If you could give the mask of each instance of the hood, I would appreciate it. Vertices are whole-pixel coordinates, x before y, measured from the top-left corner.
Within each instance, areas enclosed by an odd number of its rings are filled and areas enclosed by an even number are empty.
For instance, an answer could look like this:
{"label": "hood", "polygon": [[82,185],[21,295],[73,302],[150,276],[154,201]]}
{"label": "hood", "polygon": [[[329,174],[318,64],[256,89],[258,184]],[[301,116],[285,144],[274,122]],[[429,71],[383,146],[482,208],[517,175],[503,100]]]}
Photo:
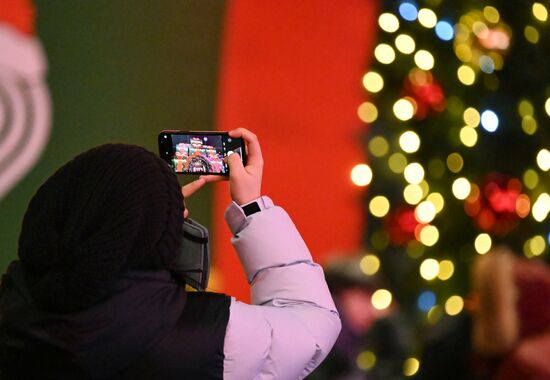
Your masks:
{"label": "hood", "polygon": [[[111,296],[99,304],[80,312],[70,313],[54,313],[40,310],[33,301],[26,283],[24,270],[19,262],[15,261],[10,266],[2,281],[0,296],[0,351],[2,366],[6,363],[7,358],[24,358],[24,366],[38,373],[51,373],[52,378],[66,377],[66,371],[78,375],[74,377],[103,378],[112,376],[124,369],[162,339],[175,325],[182,313],[186,302],[186,291],[178,284],[166,270],[154,271],[132,272],[125,274],[117,283],[115,291]],[[8,364],[14,366],[13,360]]]}

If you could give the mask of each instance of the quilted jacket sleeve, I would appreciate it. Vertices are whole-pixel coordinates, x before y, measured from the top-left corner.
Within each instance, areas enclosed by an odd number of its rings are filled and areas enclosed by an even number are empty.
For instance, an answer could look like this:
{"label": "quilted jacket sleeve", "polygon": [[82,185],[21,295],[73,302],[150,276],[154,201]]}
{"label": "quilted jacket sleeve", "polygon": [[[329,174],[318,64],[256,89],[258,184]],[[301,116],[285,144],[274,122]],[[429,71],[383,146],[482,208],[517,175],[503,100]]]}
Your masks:
{"label": "quilted jacket sleeve", "polygon": [[224,379],[270,379],[291,380],[304,378],[320,364],[332,347],[340,331],[340,320],[325,281],[322,268],[314,263],[307,247],[289,216],[282,208],[274,206],[271,200],[265,196],[256,200],[262,204],[263,211],[246,217],[240,207],[234,203],[226,210],[226,219],[233,234],[232,242],[251,285],[252,305],[232,300],[224,348]]}

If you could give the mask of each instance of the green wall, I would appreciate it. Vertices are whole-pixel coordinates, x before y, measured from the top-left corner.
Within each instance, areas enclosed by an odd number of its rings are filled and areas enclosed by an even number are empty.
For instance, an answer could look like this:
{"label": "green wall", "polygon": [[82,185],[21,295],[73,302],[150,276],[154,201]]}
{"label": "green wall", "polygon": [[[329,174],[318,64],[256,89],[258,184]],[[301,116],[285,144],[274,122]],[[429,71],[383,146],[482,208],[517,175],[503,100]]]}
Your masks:
{"label": "green wall", "polygon": [[[51,135],[46,150],[32,171],[0,201],[0,272],[4,272],[8,263],[16,257],[18,236],[23,215],[30,199],[40,184],[62,164],[80,152],[105,142],[122,142],[142,145],[156,152],[156,135],[162,129],[213,129],[221,27],[225,2],[212,0],[115,1],[99,0],[61,1],[39,0],[35,2],[37,9],[37,33],[45,48],[49,66],[48,82],[53,103],[53,122]],[[212,192],[207,189],[196,195],[188,203],[194,218],[209,226],[211,222],[210,201]]]}

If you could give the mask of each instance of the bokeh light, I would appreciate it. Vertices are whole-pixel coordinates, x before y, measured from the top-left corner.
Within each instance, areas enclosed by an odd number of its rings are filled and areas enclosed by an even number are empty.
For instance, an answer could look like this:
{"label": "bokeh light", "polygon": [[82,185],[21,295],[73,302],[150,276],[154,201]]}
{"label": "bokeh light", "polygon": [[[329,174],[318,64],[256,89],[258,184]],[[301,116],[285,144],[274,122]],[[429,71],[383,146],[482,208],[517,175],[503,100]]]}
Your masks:
{"label": "bokeh light", "polygon": [[391,304],[392,300],[392,296],[391,292],[386,289],[378,289],[372,294],[371,298],[371,302],[374,307],[379,310],[383,310],[388,308]]}
{"label": "bokeh light", "polygon": [[372,254],[368,254],[363,257],[360,261],[359,265],[362,272],[366,275],[371,276],[375,274],[379,270],[380,266],[380,261],[378,257]]}
{"label": "bokeh light", "polygon": [[436,226],[431,225],[427,225],[422,227],[419,234],[419,239],[421,243],[427,246],[432,246],[436,244],[439,238],[439,231]]}
{"label": "bokeh light", "polygon": [[534,112],[534,108],[532,104],[529,100],[525,99],[522,99],[518,105],[518,112],[521,117],[532,116],[533,116]]}
{"label": "bokeh light", "polygon": [[457,69],[457,74],[459,81],[465,85],[472,85],[475,81],[475,72],[470,66],[466,65],[462,65]]}
{"label": "bokeh light", "polygon": [[425,224],[431,222],[435,218],[436,214],[436,208],[434,204],[427,200],[418,204],[415,210],[415,216],[416,220],[420,223],[424,223]]}
{"label": "bokeh light", "polygon": [[443,196],[439,193],[438,192],[434,192],[434,193],[429,194],[426,199],[431,202],[433,203],[436,208],[436,213],[438,213],[442,211],[444,207],[444,200]]}
{"label": "bokeh light", "polygon": [[366,164],[358,164],[352,169],[351,174],[351,179],[354,184],[361,187],[369,185],[371,183],[373,175],[371,168]]}
{"label": "bokeh light", "polygon": [[439,267],[438,278],[443,281],[447,280],[453,276],[454,272],[454,265],[452,261],[448,260],[443,260],[439,263]]}
{"label": "bokeh light", "polygon": [[532,12],[534,17],[538,20],[542,22],[546,22],[548,18],[548,12],[546,7],[542,4],[538,2],[535,2],[532,6]]}
{"label": "bokeh light", "polygon": [[466,125],[474,128],[478,126],[481,120],[481,117],[479,113],[475,108],[471,107],[469,107],[464,111],[463,115],[463,119]]}
{"label": "bokeh light", "polygon": [[417,151],[419,149],[420,145],[420,139],[418,135],[414,132],[412,131],[405,131],[399,138],[399,144],[402,150],[408,153],[413,153]]}
{"label": "bokeh light", "polygon": [[358,107],[357,114],[360,120],[366,123],[371,123],[375,121],[378,117],[378,111],[376,107],[373,103],[368,102],[364,102]]}
{"label": "bokeh light", "polygon": [[411,184],[420,184],[424,178],[424,174],[425,174],[423,167],[418,163],[413,162],[415,163],[411,163],[406,166],[404,172],[404,176],[407,182]]}
{"label": "bokeh light", "polygon": [[550,98],[548,98],[545,102],[545,110],[548,116],[550,116]]}
{"label": "bokeh light", "polygon": [[405,97],[407,98],[402,98],[396,101],[393,106],[393,111],[396,117],[400,120],[405,121],[409,120],[413,117],[415,110],[415,105],[411,98]]}
{"label": "bokeh light", "polygon": [[454,153],[449,154],[446,160],[446,163],[449,170],[454,173],[457,173],[461,171],[464,165],[464,161],[462,157],[459,153],[454,152]]}
{"label": "bokeh light", "polygon": [[529,25],[524,28],[524,36],[527,41],[533,44],[539,43],[538,42],[540,38],[540,35],[538,31],[535,27]]}
{"label": "bokeh light", "polygon": [[419,269],[421,277],[426,280],[430,281],[436,278],[438,274],[439,270],[439,264],[437,260],[430,258],[424,260],[421,264]]}
{"label": "bokeh light", "polygon": [[532,116],[528,115],[527,115],[522,118],[521,127],[522,125],[522,130],[528,135],[532,135],[537,131],[538,125],[537,121]]}
{"label": "bokeh light", "polygon": [[449,297],[445,303],[445,309],[446,313],[452,316],[459,314],[462,310],[464,306],[464,302],[463,298],[457,295],[456,295]]}
{"label": "bokeh light", "polygon": [[374,53],[375,57],[380,63],[384,64],[388,64],[392,63],[395,59],[395,52],[393,48],[389,45],[387,44],[380,44],[375,48]]}
{"label": "bokeh light", "polygon": [[414,58],[415,64],[421,69],[426,71],[431,70],[434,66],[435,61],[433,55],[429,52],[425,50],[419,50],[415,53]]}
{"label": "bokeh light", "polygon": [[541,170],[546,171],[550,170],[550,152],[546,149],[542,149],[537,153],[536,160],[537,164]]}
{"label": "bokeh light", "polygon": [[454,29],[452,25],[448,22],[443,20],[436,23],[435,30],[436,34],[441,40],[448,41],[452,40],[454,36]]}
{"label": "bokeh light", "polygon": [[409,357],[411,358],[406,359],[403,366],[403,374],[408,377],[413,376],[416,374],[420,367],[420,364],[419,360],[413,357]]}
{"label": "bokeh light", "polygon": [[413,53],[416,47],[416,45],[414,39],[410,36],[406,34],[401,34],[396,37],[395,41],[395,45],[398,51],[399,51],[404,54],[409,54]]}
{"label": "bokeh light", "polygon": [[407,164],[407,159],[404,154],[398,152],[391,155],[388,160],[388,164],[391,171],[397,174],[403,173]]}
{"label": "bokeh light", "polygon": [[371,154],[376,157],[382,157],[386,155],[388,153],[389,149],[389,144],[385,138],[381,136],[375,136],[370,139],[368,144],[368,148]]}
{"label": "bokeh light", "polygon": [[459,135],[461,141],[464,145],[468,147],[472,147],[476,144],[478,139],[478,135],[475,129],[469,126],[464,126],[466,127],[461,128]]}
{"label": "bokeh light", "polygon": [[550,211],[550,195],[547,193],[541,193],[537,198],[537,199],[533,205],[531,210],[533,217],[537,222],[541,222],[545,220],[547,216]]}
{"label": "bokeh light", "polygon": [[403,196],[405,200],[408,204],[415,205],[419,203],[422,199],[424,196],[423,191],[421,186],[417,184],[409,184],[404,188],[403,192]]}
{"label": "bokeh light", "polygon": [[536,188],[539,182],[539,177],[538,173],[534,170],[532,169],[528,169],[524,172],[523,177],[523,182],[527,188],[532,190],[532,189]]}
{"label": "bokeh light", "polygon": [[485,6],[483,10],[483,14],[487,21],[494,24],[498,23],[500,19],[500,17],[499,13],[497,9],[491,6]]}
{"label": "bokeh light", "polygon": [[495,112],[494,112],[490,110],[486,110],[481,113],[481,124],[484,129],[489,132],[493,132],[496,131],[499,125],[499,119]]}
{"label": "bokeh light", "polygon": [[452,188],[452,192],[455,197],[460,200],[463,200],[467,198],[470,193],[471,189],[471,184],[466,178],[462,177],[453,181]]}
{"label": "bokeh light", "polygon": [[397,17],[393,14],[389,13],[384,13],[380,15],[378,19],[378,23],[381,29],[389,33],[393,33],[399,29],[399,21]]}
{"label": "bokeh light", "polygon": [[492,240],[490,236],[486,233],[481,233],[475,238],[474,245],[476,252],[482,255],[488,252],[491,248],[492,244]]}
{"label": "bokeh light", "polygon": [[374,197],[373,197],[369,203],[369,210],[372,215],[379,218],[383,217],[388,213],[390,208],[390,204],[389,200],[385,196],[379,195]]}
{"label": "bokeh light", "polygon": [[437,17],[434,11],[430,9],[426,8],[423,8],[419,10],[418,15],[418,20],[421,25],[427,28],[433,28],[436,26],[437,22]]}
{"label": "bokeh light", "polygon": [[366,73],[363,78],[363,84],[366,89],[370,92],[372,93],[376,93],[383,89],[384,83],[384,81],[382,77],[379,73],[372,71],[367,73]]}
{"label": "bokeh light", "polygon": [[435,304],[436,302],[436,296],[434,292],[429,290],[426,290],[421,293],[420,294],[417,301],[417,305],[419,309],[425,312],[429,311]]}
{"label": "bokeh light", "polygon": [[376,355],[371,351],[363,351],[357,356],[356,360],[356,364],[358,368],[364,371],[366,371],[372,368],[376,363]]}
{"label": "bokeh light", "polygon": [[404,2],[400,4],[399,9],[399,13],[403,19],[407,20],[408,21],[414,21],[417,19],[418,15],[418,11],[415,5],[409,2]]}

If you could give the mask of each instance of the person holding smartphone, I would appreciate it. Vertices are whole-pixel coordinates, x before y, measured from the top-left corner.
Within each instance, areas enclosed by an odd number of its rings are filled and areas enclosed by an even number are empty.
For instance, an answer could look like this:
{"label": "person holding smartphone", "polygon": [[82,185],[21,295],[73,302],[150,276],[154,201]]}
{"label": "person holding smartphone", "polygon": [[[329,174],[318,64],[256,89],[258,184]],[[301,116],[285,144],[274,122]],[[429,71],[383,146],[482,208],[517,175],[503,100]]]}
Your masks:
{"label": "person holding smartphone", "polygon": [[230,168],[229,189],[233,201],[226,211],[225,218],[233,234],[232,241],[251,285],[252,305],[246,304],[226,295],[206,292],[186,292],[180,277],[174,273],[173,264],[185,250],[180,251],[184,220],[189,215],[182,202],[209,182],[220,181],[220,176],[204,176],[180,189],[175,175],[161,159],[140,147],[125,145],[105,145],[81,154],[62,167],[43,184],[32,199],[25,215],[19,242],[19,260],[12,263],[3,278],[0,293],[0,374],[2,378],[125,379],[302,379],[314,370],[326,356],[337,338],[341,325],[320,266],[314,263],[302,238],[286,212],[261,193],[263,161],[257,136],[241,128],[230,132],[230,136],[243,138],[248,152],[246,167],[235,154],[226,158]]}

